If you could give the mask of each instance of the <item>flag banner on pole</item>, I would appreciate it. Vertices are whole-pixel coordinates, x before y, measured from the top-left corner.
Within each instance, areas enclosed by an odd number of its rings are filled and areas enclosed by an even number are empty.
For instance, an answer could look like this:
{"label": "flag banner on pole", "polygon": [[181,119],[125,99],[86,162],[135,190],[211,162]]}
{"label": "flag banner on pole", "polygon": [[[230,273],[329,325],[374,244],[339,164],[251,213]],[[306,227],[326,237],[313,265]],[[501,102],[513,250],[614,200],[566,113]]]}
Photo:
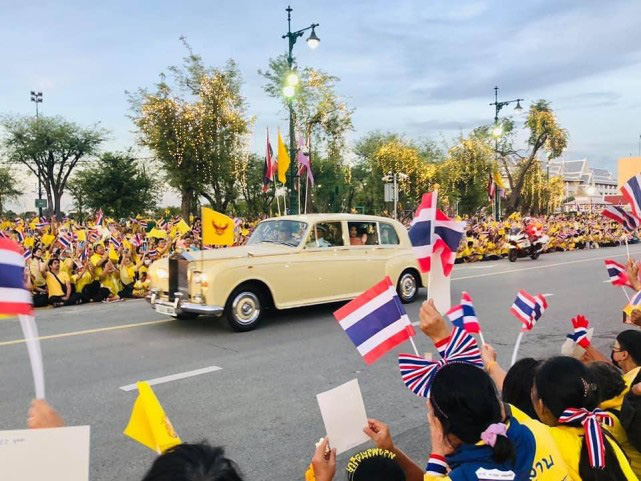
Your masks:
{"label": "flag banner on pole", "polygon": [[602,215],[615,221],[623,225],[626,230],[630,232],[635,231],[639,227],[640,223],[639,219],[628,213],[623,207],[619,206],[608,206],[602,211]]}
{"label": "flag banner on pole", "polygon": [[234,221],[232,218],[208,208],[202,207],[202,241],[204,245],[227,245],[229,246],[234,244]]}
{"label": "flag banner on pole", "polygon": [[422,272],[429,272],[431,268],[431,258],[434,248],[433,242],[436,217],[437,191],[433,191],[422,196],[422,200],[416,211],[413,219],[410,224],[409,235],[413,248],[414,253],[417,258],[419,267]]}
{"label": "flag banner on pole", "polygon": [[435,374],[446,364],[454,362],[464,362],[482,368],[483,364],[479,347],[476,339],[464,330],[455,326],[449,338],[440,341],[436,346],[442,358],[440,361],[431,361],[422,357],[409,354],[400,354],[398,358],[402,379],[406,386],[417,395],[423,397],[428,397]]}
{"label": "flag banner on pole", "polygon": [[636,310],[641,309],[641,291],[635,293],[623,310],[628,316],[631,316],[632,312],[632,311]]}
{"label": "flag banner on pole", "polygon": [[13,315],[32,315],[32,294],[25,288],[24,279],[25,259],[18,244],[8,239],[0,239],[0,314]]}
{"label": "flag banner on pole", "polygon": [[616,262],[610,259],[606,259],[604,262],[607,270],[610,282],[615,286],[627,286],[632,287],[627,276],[625,267],[623,265]]}
{"label": "flag banner on pole", "polygon": [[263,171],[263,182],[262,191],[267,192],[274,179],[275,166],[273,156],[273,150],[269,138],[269,129],[267,129],[266,151],[264,168]]}
{"label": "flag banner on pole", "polygon": [[103,224],[103,213],[102,209],[99,209],[97,212],[96,216],[95,225],[100,226],[104,225]]}
{"label": "flag banner on pole", "polygon": [[463,291],[461,295],[461,301],[460,305],[454,307],[445,314],[449,318],[453,325],[464,330],[469,333],[474,334],[481,333],[480,325],[474,309],[472,298],[467,292]]}
{"label": "flag banner on pole", "polygon": [[372,364],[393,348],[415,336],[415,331],[402,305],[390,278],[386,278],[375,285],[341,308],[334,312],[334,316],[343,330],[344,330],[363,358],[366,364]]}
{"label": "flag banner on pole", "polygon": [[547,308],[548,306],[547,302],[544,296],[540,294],[533,296],[528,293],[524,290],[519,290],[516,298],[510,310],[513,315],[523,323],[522,332],[530,331],[535,325]]}
{"label": "flag banner on pole", "polygon": [[631,206],[633,214],[637,219],[641,219],[641,174],[637,174],[629,179],[626,183],[621,186],[620,190],[623,196],[627,199]]}
{"label": "flag banner on pole", "polygon": [[313,173],[311,168],[310,153],[306,145],[301,136],[298,141],[298,148],[299,148],[297,156],[298,166],[298,176],[300,177],[305,172],[307,176],[307,179],[312,186],[314,185],[314,178]]}
{"label": "flag banner on pole", "polygon": [[181,444],[181,440],[175,431],[163,408],[149,384],[146,382],[138,382],[137,385],[139,394],[134,404],[129,422],[123,434],[124,434],[147,447],[160,454],[168,449],[177,445]]}
{"label": "flag banner on pole", "polygon": [[72,245],[72,240],[70,239],[65,235],[61,234],[58,238],[58,243],[65,249],[70,249]]}
{"label": "flag banner on pole", "polygon": [[277,168],[278,172],[278,181],[283,184],[287,183],[286,182],[286,175],[290,165],[290,160],[288,152],[286,147],[282,139],[281,135],[279,130],[278,135],[278,164]]}

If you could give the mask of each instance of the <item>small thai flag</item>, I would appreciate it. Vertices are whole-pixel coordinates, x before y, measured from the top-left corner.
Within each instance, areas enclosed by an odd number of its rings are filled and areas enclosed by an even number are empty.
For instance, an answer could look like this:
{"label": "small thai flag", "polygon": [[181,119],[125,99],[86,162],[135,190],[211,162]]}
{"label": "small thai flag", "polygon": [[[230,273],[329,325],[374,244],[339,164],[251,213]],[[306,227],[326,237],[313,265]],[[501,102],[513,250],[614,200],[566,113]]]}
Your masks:
{"label": "small thai flag", "polygon": [[140,219],[139,224],[143,229],[147,229],[148,225],[147,221],[143,220],[141,220]]}
{"label": "small thai flag", "polygon": [[48,222],[39,222],[35,223],[35,228],[38,229],[42,229],[46,228],[49,224]]}
{"label": "small thai flag", "polygon": [[80,253],[79,259],[81,260],[79,261],[84,261],[86,260],[88,256],[87,254],[87,250],[85,247]]}
{"label": "small thai flag", "polygon": [[413,219],[410,224],[409,235],[413,248],[414,253],[417,258],[419,267],[422,272],[429,272],[431,268],[431,257],[434,250],[434,233],[436,217],[437,191],[423,194],[421,202],[416,211]]}
{"label": "small thai flag", "polygon": [[631,299],[628,305],[628,306],[632,306],[636,307],[641,306],[641,291],[640,291],[636,293],[635,293]]}
{"label": "small thai flag", "polygon": [[117,239],[113,237],[112,237],[110,241],[113,246],[117,249],[118,249],[121,247],[122,243]]}
{"label": "small thai flag", "polygon": [[390,278],[386,278],[341,308],[334,312],[334,316],[344,330],[363,358],[366,364],[372,364],[396,346],[410,339],[415,333],[411,323],[404,310]]}
{"label": "small thai flag", "polygon": [[25,238],[23,232],[19,230],[16,230],[17,238],[18,242],[21,244],[23,243]]}
{"label": "small thai flag", "polygon": [[97,212],[96,216],[95,225],[103,226],[103,213],[102,209],[99,209]]}
{"label": "small thai flag", "polygon": [[619,206],[607,206],[602,212],[603,216],[611,219],[623,225],[626,230],[630,232],[635,231],[639,226],[639,220],[632,215],[627,212],[623,207]]}
{"label": "small thai flag", "polygon": [[466,226],[466,222],[459,222],[451,219],[439,209],[437,209],[436,216],[436,220],[434,226],[434,253],[440,251],[443,273],[446,277],[450,275],[456,260],[456,254]]}
{"label": "small thai flag", "polygon": [[474,309],[472,298],[467,292],[463,291],[461,295],[461,304],[450,309],[446,315],[454,325],[465,330],[466,332],[476,334],[481,331],[479,322]]}
{"label": "small thai flag", "polygon": [[24,277],[25,259],[21,253],[20,248],[15,242],[7,239],[0,239],[0,314],[17,315],[32,315],[32,294],[24,287]]}
{"label": "small thai flag", "polygon": [[631,286],[627,277],[626,270],[624,266],[610,259],[606,259],[605,264],[611,283],[615,286]]}
{"label": "small thai flag", "polygon": [[32,256],[32,250],[30,249],[26,249],[22,254],[25,261],[29,260]]}
{"label": "small thai flag", "polygon": [[158,252],[157,253],[157,249],[153,249],[153,250],[148,251],[148,257],[151,258],[156,256]]}
{"label": "small thai flag", "polygon": [[100,239],[100,235],[95,231],[90,231],[88,235],[88,238],[89,242],[93,243],[99,240]]}
{"label": "small thai flag", "polygon": [[547,302],[544,296],[540,294],[533,296],[523,290],[519,290],[516,298],[510,310],[513,315],[523,323],[522,332],[530,331],[541,317],[548,306]]}
{"label": "small thai flag", "polygon": [[637,219],[641,219],[641,174],[637,174],[629,179],[626,183],[621,186],[620,190],[625,198],[628,200],[631,206],[633,214]]}
{"label": "small thai flag", "polygon": [[163,219],[160,220],[159,227],[164,230],[165,229],[167,228],[168,224],[167,220],[163,218]]}
{"label": "small thai flag", "polygon": [[67,236],[63,235],[62,235],[58,237],[58,241],[60,245],[62,245],[64,249],[68,249],[71,248],[72,244],[72,242]]}

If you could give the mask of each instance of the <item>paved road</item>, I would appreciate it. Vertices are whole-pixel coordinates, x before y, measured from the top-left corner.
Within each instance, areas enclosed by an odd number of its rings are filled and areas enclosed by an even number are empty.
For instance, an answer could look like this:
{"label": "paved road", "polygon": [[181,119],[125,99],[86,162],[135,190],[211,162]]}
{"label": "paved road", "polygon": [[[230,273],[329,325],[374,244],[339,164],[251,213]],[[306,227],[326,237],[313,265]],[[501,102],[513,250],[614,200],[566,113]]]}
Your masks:
{"label": "paved road", "polygon": [[[336,305],[286,311],[273,315],[256,331],[240,334],[231,332],[222,320],[176,321],[156,315],[142,300],[110,305],[92,305],[39,311],[37,317],[41,336],[49,401],[60,409],[69,425],[90,424],[92,428],[91,480],[139,480],[154,458],[153,453],[122,435],[137,392],[118,389],[142,379],[151,379],[213,366],[223,369],[161,384],[154,388],[183,441],[207,440],[227,446],[228,454],[241,465],[248,480],[301,479],[315,443],[324,431],[314,395],[358,376],[369,415],[389,422],[398,444],[423,464],[429,451],[424,402],[402,386],[394,355],[389,355],[373,366],[366,367],[331,315]],[[614,335],[622,329],[620,310],[626,300],[621,290],[605,283],[604,257],[624,261],[625,248],[608,249],[544,255],[538,261],[520,260],[514,264],[504,261],[457,266],[453,275],[453,299],[463,290],[471,292],[488,342],[497,346],[502,364],[506,364],[520,326],[507,312],[519,287],[534,293],[554,294],[549,299],[550,307],[534,333],[525,338],[520,354],[541,357],[558,353],[572,316],[580,312],[587,315],[596,329],[595,343],[606,350]],[[0,429],[23,428],[33,388],[27,354],[16,320],[0,320]],[[425,338],[416,339],[420,351],[434,350]],[[418,302],[408,306],[408,315],[417,320]],[[631,250],[638,258],[641,247],[634,246]]]}

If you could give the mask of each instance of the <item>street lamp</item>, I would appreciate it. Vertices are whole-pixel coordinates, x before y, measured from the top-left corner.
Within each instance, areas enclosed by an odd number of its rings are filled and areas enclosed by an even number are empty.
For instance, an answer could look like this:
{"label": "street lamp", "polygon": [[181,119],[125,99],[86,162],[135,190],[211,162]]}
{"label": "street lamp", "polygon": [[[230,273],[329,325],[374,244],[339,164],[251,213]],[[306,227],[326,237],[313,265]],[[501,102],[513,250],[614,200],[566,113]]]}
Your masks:
{"label": "street lamp", "polygon": [[[495,139],[495,156],[498,163],[498,140],[503,134],[503,129],[499,122],[499,113],[502,108],[512,103],[516,102],[515,111],[519,115],[523,110],[520,102],[525,100],[520,98],[504,101],[498,101],[498,86],[494,86],[495,94],[495,102],[488,104],[495,107],[494,126],[492,130],[492,134]],[[494,193],[494,202],[495,220],[500,221],[500,199],[499,190],[495,186]]]}
{"label": "street lamp", "polygon": [[294,189],[294,185],[296,174],[296,169],[295,162],[296,154],[294,124],[294,114],[293,103],[296,92],[296,87],[299,82],[299,77],[293,69],[293,48],[298,38],[302,37],[305,31],[312,30],[306,41],[308,45],[312,50],[319,46],[320,40],[314,29],[320,25],[313,23],[310,26],[293,32],[291,30],[291,15],[292,9],[289,5],[286,10],[287,14],[288,28],[288,32],[281,37],[288,40],[288,53],[287,60],[289,68],[289,73],[286,79],[286,84],[283,88],[283,94],[287,99],[289,111],[290,175],[290,180],[289,184],[290,192],[290,208],[292,214],[299,213],[299,207],[297,203],[297,198]]}
{"label": "street lamp", "polygon": [[381,179],[389,185],[392,184],[392,198],[394,205],[394,219],[397,220],[398,202],[398,181],[405,181],[410,177],[404,173],[394,173],[390,172],[390,173]]}
{"label": "street lamp", "polygon": [[[40,119],[39,118],[39,113],[38,104],[43,102],[43,95],[41,91],[36,92],[34,91],[30,91],[30,95],[31,101],[35,103],[36,109],[36,120]],[[42,185],[40,175],[38,175],[38,202],[39,216],[42,217]]]}

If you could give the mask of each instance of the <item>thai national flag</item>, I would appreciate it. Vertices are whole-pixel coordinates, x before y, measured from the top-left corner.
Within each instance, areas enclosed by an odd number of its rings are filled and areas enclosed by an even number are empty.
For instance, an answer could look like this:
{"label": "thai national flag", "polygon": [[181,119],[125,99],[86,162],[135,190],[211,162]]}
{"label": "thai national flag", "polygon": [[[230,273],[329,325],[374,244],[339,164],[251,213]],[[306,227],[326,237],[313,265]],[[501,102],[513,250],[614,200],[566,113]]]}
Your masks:
{"label": "thai national flag", "polygon": [[122,243],[117,239],[113,237],[112,237],[110,241],[112,245],[113,245],[115,249],[119,249],[121,247]]}
{"label": "thai national flag", "polygon": [[23,232],[19,230],[16,230],[17,238],[17,239],[20,244],[24,243],[24,239],[25,239]]}
{"label": "thai national flag", "polygon": [[468,333],[480,333],[480,325],[474,309],[472,298],[467,292],[463,291],[461,295],[461,301],[460,305],[454,307],[447,312],[446,315],[454,325],[465,330]]}
{"label": "thai national flag", "polygon": [[630,232],[634,231],[638,228],[640,223],[639,220],[627,212],[623,207],[619,206],[607,206],[602,212],[603,215],[623,225],[626,230]]}
{"label": "thai national flag", "polygon": [[91,242],[93,243],[99,240],[100,238],[100,234],[99,236],[98,232],[92,230],[92,231],[89,232],[88,237],[89,242]]}
{"label": "thai national flag", "polygon": [[628,306],[632,306],[637,307],[641,306],[641,291],[640,291],[636,293],[635,293],[631,299],[628,305]]}
{"label": "thai national flag", "polygon": [[267,138],[266,149],[265,162],[263,172],[263,183],[262,190],[265,194],[269,189],[270,184],[272,184],[274,180],[274,174],[276,170],[275,163],[273,159],[273,150],[269,140],[269,131],[267,128]]}
{"label": "thai national flag", "polygon": [[605,259],[605,265],[612,285],[617,286],[631,286],[627,277],[626,270],[624,266],[610,259]]}
{"label": "thai national flag", "polygon": [[96,216],[95,225],[103,226],[103,213],[102,209],[99,209],[97,212]]}
{"label": "thai national flag", "polygon": [[434,250],[434,240],[436,216],[437,192],[423,194],[422,200],[416,211],[413,219],[410,225],[409,235],[413,248],[415,254],[417,258],[419,267],[422,272],[429,272],[431,268],[431,257]]}
{"label": "thai national flag", "polygon": [[32,315],[32,294],[24,287],[24,276],[25,260],[18,245],[13,241],[6,239],[0,239],[0,314],[17,315]]}
{"label": "thai national flag", "polygon": [[403,308],[390,277],[386,278],[341,308],[334,312],[335,317],[363,358],[366,364],[372,364],[389,351],[398,345],[406,341],[415,334],[413,327]]}
{"label": "thai national flag", "polygon": [[72,244],[72,241],[68,237],[64,235],[60,235],[58,238],[58,243],[63,246],[64,249],[68,249],[71,248]]}
{"label": "thai national flag", "polygon": [[446,277],[450,275],[456,260],[456,254],[466,226],[466,222],[459,222],[451,219],[437,208],[436,219],[434,230],[434,253],[440,252],[443,272]]}
{"label": "thai national flag", "polygon": [[147,229],[148,225],[148,222],[144,220],[141,220],[140,219],[139,224],[143,229]]}
{"label": "thai national flag", "polygon": [[638,174],[628,180],[620,189],[623,195],[629,202],[631,206],[633,214],[637,219],[641,219],[641,174]]}
{"label": "thai national flag", "polygon": [[24,260],[26,261],[30,259],[31,259],[32,255],[32,250],[30,249],[25,249],[25,250],[22,255],[23,255]]}
{"label": "thai national flag", "polygon": [[547,302],[544,296],[540,294],[533,296],[523,290],[519,290],[516,298],[510,310],[513,315],[523,323],[522,331],[530,331],[534,326],[548,306]]}

